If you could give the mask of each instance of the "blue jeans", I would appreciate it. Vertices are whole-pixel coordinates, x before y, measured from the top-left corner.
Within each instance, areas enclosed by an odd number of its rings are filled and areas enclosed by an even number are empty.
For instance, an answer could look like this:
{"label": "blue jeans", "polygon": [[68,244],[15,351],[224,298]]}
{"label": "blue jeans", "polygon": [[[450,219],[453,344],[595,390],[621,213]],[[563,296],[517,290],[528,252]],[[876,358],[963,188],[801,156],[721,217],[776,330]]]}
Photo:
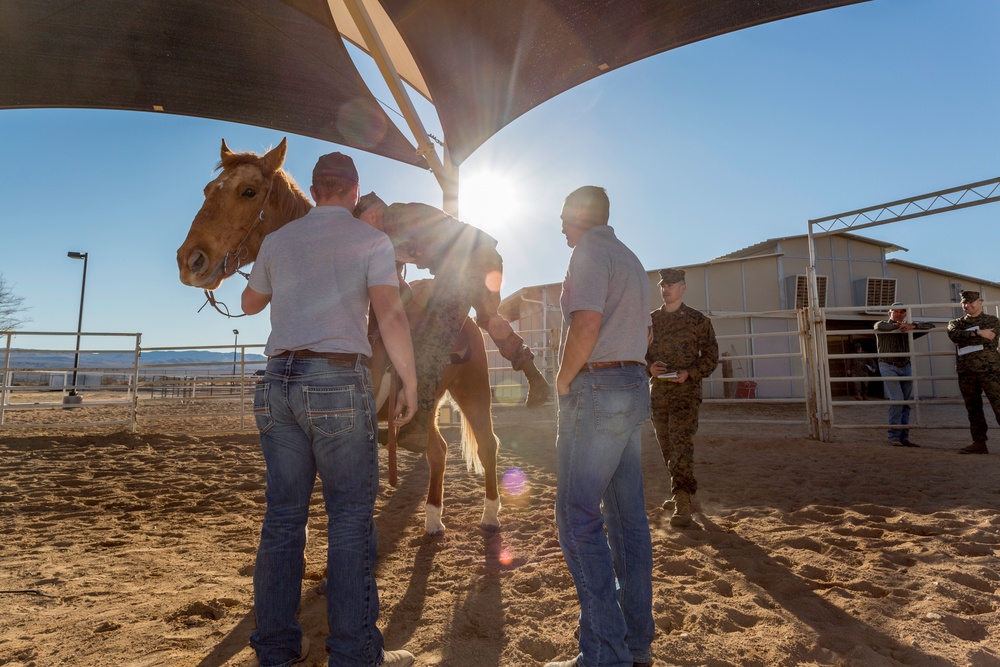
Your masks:
{"label": "blue jeans", "polygon": [[380,607],[374,572],[377,548],[374,506],[378,488],[377,424],[373,404],[371,377],[367,367],[359,363],[351,367],[337,366],[322,358],[296,359],[290,358],[271,359],[254,392],[254,413],[266,466],[266,507],[254,574],[255,611],[257,627],[250,640],[262,667],[285,667],[299,657],[302,629],[295,616],[299,607],[310,499],[318,472],[328,519],[328,540],[326,602],[330,634],[327,639],[330,665],[368,667],[382,662],[383,638],[376,624]]}
{"label": "blue jeans", "polygon": [[[883,382],[887,400],[898,401],[908,401],[912,399],[913,390],[911,381],[893,381],[887,380]],[[907,426],[909,422],[910,405],[890,405],[888,409],[888,424],[893,425]],[[879,361],[880,374],[885,378],[894,377],[911,377],[912,369],[910,364],[901,367],[883,361]],[[888,433],[889,441],[908,440],[909,429],[897,429],[889,428]]]}
{"label": "blue jeans", "polygon": [[641,461],[641,432],[650,410],[649,390],[644,366],[590,370],[586,366],[570,385],[570,392],[559,397],[557,445],[557,490],[555,511],[561,549],[575,582],[581,609],[578,666],[583,667],[632,667],[634,662],[650,662],[654,625],[652,613],[652,547],[645,505]]}

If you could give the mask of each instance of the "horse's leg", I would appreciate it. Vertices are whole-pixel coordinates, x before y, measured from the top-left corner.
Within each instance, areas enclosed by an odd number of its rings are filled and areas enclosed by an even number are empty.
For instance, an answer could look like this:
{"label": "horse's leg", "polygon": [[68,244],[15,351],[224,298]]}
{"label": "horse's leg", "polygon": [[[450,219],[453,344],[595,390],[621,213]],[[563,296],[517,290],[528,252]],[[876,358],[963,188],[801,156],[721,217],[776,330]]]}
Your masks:
{"label": "horse's leg", "polygon": [[498,441],[494,433],[491,408],[492,394],[489,381],[488,360],[482,335],[471,320],[467,320],[465,326],[475,329],[471,339],[473,352],[470,361],[460,365],[454,381],[449,384],[448,389],[458,405],[476,443],[476,453],[484,470],[485,495],[484,508],[481,524],[484,530],[499,530],[500,526],[498,515],[501,505],[498,491],[497,464]]}
{"label": "horse's leg", "polygon": [[440,535],[444,533],[446,528],[442,521],[444,476],[447,456],[447,444],[440,432],[436,418],[431,423],[428,435],[428,446],[426,455],[429,471],[429,481],[427,497],[425,508],[425,532],[430,535]]}

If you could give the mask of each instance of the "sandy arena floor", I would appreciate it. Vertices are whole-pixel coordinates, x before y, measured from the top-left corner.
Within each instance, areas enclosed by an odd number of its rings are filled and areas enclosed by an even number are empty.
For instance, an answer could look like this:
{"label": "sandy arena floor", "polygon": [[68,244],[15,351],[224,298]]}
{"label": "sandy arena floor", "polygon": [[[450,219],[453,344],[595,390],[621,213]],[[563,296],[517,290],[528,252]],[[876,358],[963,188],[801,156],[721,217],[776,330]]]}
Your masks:
{"label": "sandy arena floor", "polygon": [[[804,426],[757,424],[752,420],[777,416],[799,418],[798,408],[706,406],[696,448],[696,524],[684,531],[671,528],[660,506],[670,485],[650,428],[645,441],[646,495],[654,542],[655,664],[692,666],[857,665],[1000,666],[1000,444],[991,456],[958,456],[968,436],[960,431],[913,431],[921,449],[889,448],[878,431],[854,431],[830,444],[807,440]],[[218,667],[256,664],[246,642],[254,625],[251,576],[263,505],[263,468],[256,435],[68,434],[57,428],[29,432],[0,428],[0,664],[9,667],[79,665]],[[521,471],[528,483],[502,489],[501,533],[481,532],[482,480],[465,470],[453,445],[446,481],[445,537],[425,536],[422,515],[428,473],[423,459],[402,451],[398,488],[383,483],[377,509],[380,543],[378,572],[386,647],[412,650],[419,666],[534,666],[575,655],[576,595],[558,546],[552,508],[555,492],[554,421],[549,413],[507,407],[497,411],[502,471]],[[326,665],[324,599],[319,588],[325,550],[325,514],[314,504],[301,618],[312,645],[307,665]]]}

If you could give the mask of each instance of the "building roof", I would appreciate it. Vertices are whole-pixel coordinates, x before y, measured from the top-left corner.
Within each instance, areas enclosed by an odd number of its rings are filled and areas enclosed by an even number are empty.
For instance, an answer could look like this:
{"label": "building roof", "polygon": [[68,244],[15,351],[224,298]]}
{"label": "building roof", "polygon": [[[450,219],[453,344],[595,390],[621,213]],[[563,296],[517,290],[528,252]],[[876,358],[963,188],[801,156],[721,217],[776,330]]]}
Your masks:
{"label": "building roof", "polygon": [[1000,288],[1000,282],[993,281],[963,274],[956,273],[943,269],[915,263],[899,259],[888,259],[887,263],[915,269],[934,272],[978,284]]}
{"label": "building roof", "polygon": [[[785,241],[806,239],[808,234],[799,234],[768,239],[736,251],[711,260],[716,261],[748,258],[755,256],[773,254],[779,251],[780,244]],[[850,233],[841,233],[836,236],[863,242],[881,247],[887,252],[904,251],[909,249],[895,244]]]}

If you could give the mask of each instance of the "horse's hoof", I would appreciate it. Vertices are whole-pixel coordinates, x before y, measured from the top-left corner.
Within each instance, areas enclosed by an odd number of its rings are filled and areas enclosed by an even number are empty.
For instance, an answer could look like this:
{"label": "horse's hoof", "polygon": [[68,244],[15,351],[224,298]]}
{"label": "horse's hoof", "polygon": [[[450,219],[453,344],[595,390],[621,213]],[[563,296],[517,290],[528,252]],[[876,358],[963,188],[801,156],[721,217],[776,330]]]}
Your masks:
{"label": "horse's hoof", "polygon": [[498,516],[501,506],[500,498],[492,499],[486,498],[484,501],[484,511],[481,520],[481,528],[485,531],[495,533],[500,531],[500,522]]}
{"label": "horse's hoof", "polygon": [[446,528],[441,519],[443,508],[429,504],[425,504],[425,533],[430,536],[442,536],[445,532]]}

